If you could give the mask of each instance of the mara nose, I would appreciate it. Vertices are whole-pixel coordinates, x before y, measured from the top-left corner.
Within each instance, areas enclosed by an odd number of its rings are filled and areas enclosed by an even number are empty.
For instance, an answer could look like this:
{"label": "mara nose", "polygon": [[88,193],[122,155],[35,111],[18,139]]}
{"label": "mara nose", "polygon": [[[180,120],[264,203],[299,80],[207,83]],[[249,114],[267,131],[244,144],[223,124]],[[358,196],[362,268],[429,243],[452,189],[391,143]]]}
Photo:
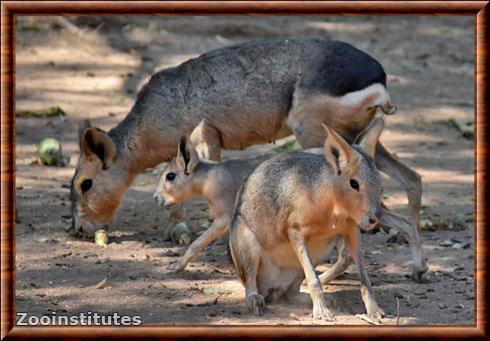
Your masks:
{"label": "mara nose", "polygon": [[163,206],[165,203],[164,197],[160,193],[156,192],[153,197],[159,206]]}
{"label": "mara nose", "polygon": [[378,221],[378,219],[374,218],[369,218],[369,220],[368,220],[370,225],[373,225],[377,223]]}

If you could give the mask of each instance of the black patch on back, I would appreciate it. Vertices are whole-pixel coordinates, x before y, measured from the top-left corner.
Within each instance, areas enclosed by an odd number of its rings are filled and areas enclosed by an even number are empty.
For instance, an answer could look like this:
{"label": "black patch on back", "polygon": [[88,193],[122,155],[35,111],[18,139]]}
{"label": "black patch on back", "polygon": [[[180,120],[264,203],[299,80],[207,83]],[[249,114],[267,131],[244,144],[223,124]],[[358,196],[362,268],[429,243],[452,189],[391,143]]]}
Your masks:
{"label": "black patch on back", "polygon": [[[327,93],[333,96],[342,96],[347,93],[361,90],[375,83],[380,83],[386,87],[386,74],[380,63],[372,57],[349,44],[337,41],[319,40],[315,50],[316,54],[321,53],[322,57],[316,58],[307,65],[313,65],[305,73],[305,81],[302,85],[309,89]],[[311,47],[308,43],[305,48]]]}

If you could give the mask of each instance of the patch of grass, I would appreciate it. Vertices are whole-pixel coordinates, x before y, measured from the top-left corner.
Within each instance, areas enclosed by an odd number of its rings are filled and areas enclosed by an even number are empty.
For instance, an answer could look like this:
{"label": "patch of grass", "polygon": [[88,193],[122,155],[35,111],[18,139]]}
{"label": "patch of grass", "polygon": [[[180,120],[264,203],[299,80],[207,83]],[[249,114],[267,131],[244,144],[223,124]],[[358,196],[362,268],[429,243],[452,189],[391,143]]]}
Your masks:
{"label": "patch of grass", "polygon": [[445,124],[451,127],[455,128],[461,133],[462,137],[467,138],[472,138],[474,135],[474,122],[470,121],[467,121],[451,118],[446,121],[444,121]]}
{"label": "patch of grass", "polygon": [[44,117],[65,116],[66,116],[66,113],[58,106],[54,106],[56,107],[51,107],[42,109],[30,110],[18,110],[16,113],[16,117],[32,117],[37,118]]}
{"label": "patch of grass", "polygon": [[286,152],[290,152],[295,151],[301,149],[301,147],[297,141],[295,140],[288,142],[280,146],[273,148],[272,151],[278,153]]}

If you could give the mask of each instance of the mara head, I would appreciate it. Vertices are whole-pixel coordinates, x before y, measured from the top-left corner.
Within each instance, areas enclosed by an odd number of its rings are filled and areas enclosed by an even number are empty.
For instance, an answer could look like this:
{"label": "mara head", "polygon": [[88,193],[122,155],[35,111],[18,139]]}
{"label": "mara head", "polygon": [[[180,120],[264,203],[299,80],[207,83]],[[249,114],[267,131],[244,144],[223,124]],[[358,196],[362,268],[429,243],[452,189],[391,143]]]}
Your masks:
{"label": "mara head", "polygon": [[324,153],[327,160],[333,168],[338,186],[335,186],[336,192],[336,208],[357,222],[361,228],[368,230],[373,228],[378,222],[381,214],[380,202],[383,188],[381,178],[374,161],[376,145],[384,126],[384,122],[383,118],[379,117],[374,119],[362,134],[357,143],[351,146],[336,132],[324,125],[327,135],[324,147]]}
{"label": "mara head", "polygon": [[196,195],[193,185],[194,176],[193,172],[200,161],[197,152],[190,142],[186,137],[182,137],[179,143],[177,154],[167,165],[162,172],[154,197],[161,206],[169,206],[183,201],[195,195]]}
{"label": "mara head", "polygon": [[79,134],[80,157],[71,184],[71,198],[73,222],[73,227],[76,232],[81,232],[87,236],[92,236],[95,231],[103,227],[111,221],[119,204],[122,196],[129,186],[126,180],[126,170],[118,153],[115,143],[108,134],[97,128],[93,127],[86,121],[80,125]]}

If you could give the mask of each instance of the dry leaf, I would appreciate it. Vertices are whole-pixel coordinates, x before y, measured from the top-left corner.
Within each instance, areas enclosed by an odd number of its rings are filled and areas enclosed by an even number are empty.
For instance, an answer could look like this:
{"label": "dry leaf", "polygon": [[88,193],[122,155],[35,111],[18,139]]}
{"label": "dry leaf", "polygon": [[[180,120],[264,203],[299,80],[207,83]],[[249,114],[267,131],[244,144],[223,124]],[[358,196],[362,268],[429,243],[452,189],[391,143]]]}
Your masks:
{"label": "dry leaf", "polygon": [[104,279],[95,285],[94,284],[93,288],[98,289],[102,289],[106,287],[107,287],[107,278],[104,278]]}
{"label": "dry leaf", "polygon": [[377,319],[373,319],[367,315],[365,314],[356,314],[356,317],[369,323],[375,325],[382,325],[382,321]]}

